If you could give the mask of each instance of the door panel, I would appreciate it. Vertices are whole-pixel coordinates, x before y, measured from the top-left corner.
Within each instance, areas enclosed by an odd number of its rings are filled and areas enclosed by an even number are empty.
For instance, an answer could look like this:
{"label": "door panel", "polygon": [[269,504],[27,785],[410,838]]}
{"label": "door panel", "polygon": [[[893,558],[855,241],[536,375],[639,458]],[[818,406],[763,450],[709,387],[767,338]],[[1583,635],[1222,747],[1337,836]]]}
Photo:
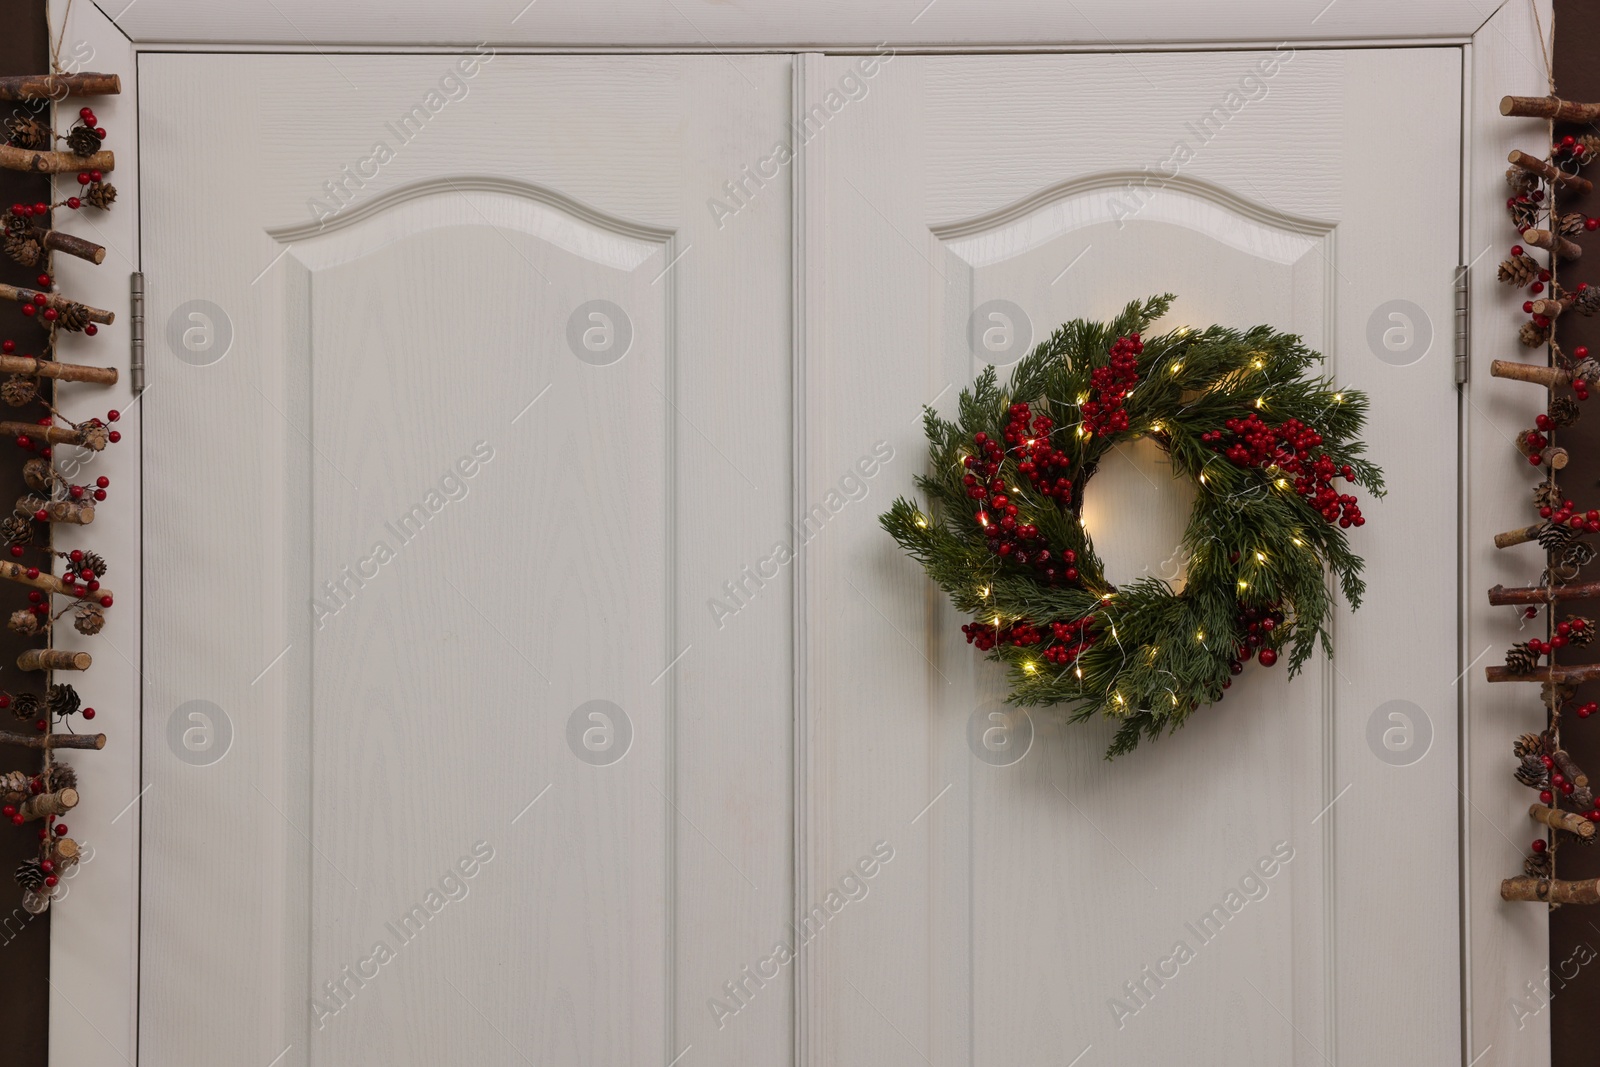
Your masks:
{"label": "door panel", "polygon": [[[1416,440],[1452,441],[1456,408],[1446,336],[1456,255],[1460,56],[1455,50],[1079,56],[898,57],[873,81],[871,97],[837,115],[813,151],[830,224],[810,255],[825,295],[824,339],[806,350],[807,498],[816,499],[877,438],[897,456],[873,486],[874,506],[841,516],[809,550],[806,579],[808,779],[800,908],[820,899],[874,840],[897,850],[866,902],[845,910],[805,973],[813,1063],[1150,1063],[1200,1054],[1205,1063],[1458,1062],[1459,988],[1437,968],[1457,959],[1455,637],[1444,592],[1455,586],[1456,459],[1449,449],[1418,450]],[[1353,542],[1367,560],[1368,602],[1336,622],[1337,659],[1312,663],[1296,681],[1259,666],[1178,734],[1107,765],[1108,723],[1070,727],[1038,709],[1015,762],[973,746],[1003,690],[1001,673],[963,643],[956,614],[873,521],[924,465],[920,405],[946,410],[987,361],[1008,364],[1070,317],[1108,318],[1131,299],[1165,291],[1180,297],[1163,326],[1266,323],[1304,335],[1340,381],[1372,394],[1368,441],[1392,487]],[[1168,569],[1188,506],[1148,457],[1134,450],[1105,473],[1139,493],[1092,486],[1088,520],[1121,579]],[[1407,301],[1417,337],[1402,353],[1381,344],[1388,301]],[[1390,709],[1404,712],[1417,740],[1399,754],[1368,736]],[[806,79],[823,88],[839,82],[853,60],[815,60]],[[1201,920],[1232,894],[1246,901],[1216,934]]]}
{"label": "door panel", "polygon": [[164,177],[144,203],[151,320],[170,340],[151,355],[146,460],[152,479],[141,1050],[150,1063],[668,1062],[696,1043],[707,1063],[773,1062],[788,1045],[787,976],[772,979],[764,1003],[710,1043],[704,1001],[787,922],[790,897],[790,603],[784,582],[771,582],[731,621],[705,607],[786,524],[790,192],[780,175],[722,226],[704,202],[784,134],[791,62],[785,57],[534,58],[477,56],[145,56],[141,67],[146,164]]}

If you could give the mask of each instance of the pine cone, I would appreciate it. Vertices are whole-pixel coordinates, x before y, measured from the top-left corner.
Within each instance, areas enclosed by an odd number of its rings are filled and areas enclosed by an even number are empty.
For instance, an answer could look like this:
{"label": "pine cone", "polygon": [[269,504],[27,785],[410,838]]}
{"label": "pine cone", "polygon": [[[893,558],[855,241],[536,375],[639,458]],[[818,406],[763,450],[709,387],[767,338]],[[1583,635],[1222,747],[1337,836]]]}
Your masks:
{"label": "pine cone", "polygon": [[1578,403],[1574,397],[1563,395],[1551,399],[1548,410],[1548,415],[1552,422],[1559,428],[1564,428],[1575,424],[1578,420],[1581,410]]}
{"label": "pine cone", "polygon": [[1528,254],[1524,253],[1505,260],[1499,265],[1497,276],[1499,281],[1520,287],[1528,284],[1535,280],[1542,267]]}
{"label": "pine cone", "polygon": [[1571,309],[1586,316],[1591,316],[1600,310],[1600,288],[1593,286],[1588,286],[1572,294],[1571,301]]}
{"label": "pine cone", "polygon": [[104,627],[104,614],[100,607],[92,605],[83,605],[76,610],[74,621],[74,626],[77,631],[86,635],[95,635]]}
{"label": "pine cone", "polygon": [[1549,879],[1552,874],[1552,860],[1548,851],[1539,853],[1532,853],[1525,857],[1523,867],[1525,874],[1536,879]]}
{"label": "pine cone", "polygon": [[1578,236],[1586,231],[1586,217],[1580,212],[1563,213],[1559,218],[1558,229],[1563,236]]}
{"label": "pine cone", "polygon": [[[1533,492],[1534,504],[1535,509],[1542,508],[1547,506],[1553,509],[1558,509],[1563,499],[1560,489],[1550,478],[1536,485]],[[42,488],[34,485],[30,478],[29,484],[35,488]],[[27,477],[27,465],[25,465],[25,477]],[[29,463],[38,462],[43,461],[29,461]]]}
{"label": "pine cone", "polygon": [[1592,388],[1600,379],[1600,364],[1593,359],[1585,359],[1572,368],[1573,382],[1583,381]]}
{"label": "pine cone", "polygon": [[1510,673],[1517,675],[1525,675],[1530,673],[1538,666],[1539,656],[1529,646],[1526,642],[1520,642],[1511,646],[1506,652],[1505,665]]}
{"label": "pine cone", "polygon": [[117,193],[115,186],[107,182],[93,182],[84,191],[82,199],[91,206],[103,210],[108,209],[116,199]]}
{"label": "pine cone", "polygon": [[1571,646],[1580,648],[1588,646],[1596,637],[1596,625],[1594,619],[1581,616],[1570,616],[1565,620],[1570,632],[1566,635]]}
{"label": "pine cone", "polygon": [[19,545],[26,546],[32,542],[34,535],[34,527],[30,518],[22,516],[14,515],[0,521],[0,538],[10,545]]}
{"label": "pine cone", "polygon": [[1538,543],[1548,552],[1558,551],[1574,541],[1578,535],[1576,531],[1565,524],[1546,522],[1541,525],[1537,537]]}
{"label": "pine cone", "polygon": [[100,150],[102,141],[93,128],[79,123],[72,128],[66,138],[67,145],[72,152],[81,157],[91,156]]}
{"label": "pine cone", "polygon": [[52,684],[47,691],[46,706],[53,716],[64,717],[77,713],[81,706],[81,698],[71,684]]}
{"label": "pine cone", "polygon": [[43,250],[40,244],[25,232],[7,232],[2,243],[6,255],[23,266],[33,267],[38,264],[43,254]]}
{"label": "pine cone", "polygon": [[56,762],[51,765],[49,771],[49,782],[51,791],[77,787],[77,778],[75,770],[70,764]]}
{"label": "pine cone", "polygon": [[94,451],[102,451],[109,440],[107,428],[103,425],[95,424],[88,424],[81,427],[82,446]]}
{"label": "pine cone", "polygon": [[1530,788],[1537,789],[1544,789],[1549,784],[1548,771],[1537,755],[1527,755],[1522,758],[1514,773],[1518,782]]}
{"label": "pine cone", "polygon": [[30,859],[19,864],[15,871],[15,878],[19,886],[28,891],[40,889],[44,884],[45,875],[38,859]]}
{"label": "pine cone", "polygon": [[4,798],[8,802],[12,802],[14,798],[28,796],[31,792],[29,786],[29,776],[23,771],[11,771],[0,775],[0,798]]}
{"label": "pine cone", "polygon": [[1537,756],[1545,754],[1546,746],[1545,735],[1529,732],[1521,735],[1513,742],[1513,754],[1520,759],[1530,755]]}
{"label": "pine cone", "polygon": [[25,636],[32,636],[38,633],[40,629],[37,615],[28,609],[18,609],[10,615],[7,626],[12,632]]}
{"label": "pine cone", "polygon": [[1515,195],[1527,195],[1539,189],[1539,180],[1532,174],[1515,166],[1508,168],[1505,175],[1508,186]]}
{"label": "pine cone", "polygon": [[32,489],[43,492],[50,490],[55,486],[57,479],[49,460],[38,457],[25,461],[23,467],[23,474],[26,484]]}
{"label": "pine cone", "polygon": [[41,703],[36,695],[23,693],[13,698],[10,709],[14,717],[20,721],[34,721],[40,717]]}
{"label": "pine cone", "polygon": [[81,551],[75,560],[71,554],[65,555],[72,571],[79,574],[86,569],[90,571],[95,578],[102,578],[107,573],[108,567],[105,560],[98,553],[91,551]]}
{"label": "pine cone", "polygon": [[1535,348],[1542,346],[1547,342],[1549,337],[1548,328],[1541,328],[1530,321],[1524,323],[1521,327],[1518,334],[1520,342],[1526,347]]}
{"label": "pine cone", "polygon": [[1508,201],[1508,213],[1513,224],[1519,231],[1537,226],[1540,220],[1540,205],[1524,197],[1518,197]]}
{"label": "pine cone", "polygon": [[45,151],[52,147],[53,131],[48,125],[32,115],[23,115],[15,114],[5,120],[4,131],[7,142],[16,147],[34,151]]}
{"label": "pine cone", "polygon": [[88,308],[82,304],[74,303],[66,303],[58,308],[57,326],[70,332],[81,332],[90,322]]}
{"label": "pine cone", "polygon": [[38,397],[37,384],[31,377],[20,375],[12,375],[0,384],[0,400],[13,407],[20,407],[30,403]]}

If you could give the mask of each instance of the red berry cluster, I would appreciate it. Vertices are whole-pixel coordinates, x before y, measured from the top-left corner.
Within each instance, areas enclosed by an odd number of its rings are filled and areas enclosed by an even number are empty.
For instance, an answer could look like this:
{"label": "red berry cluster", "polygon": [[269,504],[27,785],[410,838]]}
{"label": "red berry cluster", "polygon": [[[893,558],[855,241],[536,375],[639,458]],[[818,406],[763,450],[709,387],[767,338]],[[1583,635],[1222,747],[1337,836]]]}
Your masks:
{"label": "red berry cluster", "polygon": [[[1572,382],[1572,387],[1576,398],[1580,401],[1586,401],[1589,397],[1589,381],[1575,375]],[[1581,364],[1589,359],[1589,348],[1583,344],[1573,348],[1573,358]]]}
{"label": "red berry cluster", "polygon": [[1054,448],[1049,440],[1055,422],[1046,415],[1031,416],[1030,404],[1018,402],[1010,405],[1008,422],[1003,433],[1005,444],[1016,456],[1019,470],[1035,490],[1063,505],[1070,503],[1073,483],[1068,476],[1071,472],[1072,460],[1068,455]]}
{"label": "red berry cluster", "polygon": [[1084,427],[1091,435],[1127,430],[1129,423],[1128,417],[1122,406],[1126,396],[1138,381],[1137,356],[1145,350],[1140,335],[1136,333],[1118,338],[1111,347],[1109,364],[1091,371],[1091,398],[1081,405]]}
{"label": "red berry cluster", "polygon": [[1054,644],[1042,651],[1043,658],[1052,664],[1065,665],[1076,659],[1079,654],[1094,643],[1096,637],[1090,631],[1095,618],[1091,615],[1068,622],[1052,622],[1050,626]]}
{"label": "red berry cluster", "polygon": [[[1576,531],[1600,533],[1600,510],[1591,509],[1584,513],[1576,513],[1572,500],[1563,500],[1557,509],[1545,504],[1539,508],[1540,516],[1556,525],[1565,525]],[[1530,609],[1536,614],[1536,609]]]}
{"label": "red berry cluster", "polygon": [[1354,471],[1350,465],[1337,466],[1327,455],[1312,452],[1324,442],[1321,433],[1293,417],[1276,426],[1266,423],[1255,412],[1244,418],[1225,421],[1226,430],[1201,433],[1202,442],[1240,467],[1278,467],[1292,482],[1295,492],[1305,499],[1330,523],[1337,522],[1342,529],[1365,524],[1356,496],[1338,493],[1331,485],[1334,475],[1353,481]]}
{"label": "red berry cluster", "polygon": [[[974,452],[963,461],[968,473],[962,477],[970,498],[988,503],[975,512],[973,517],[985,534],[990,551],[1017,564],[1033,566],[1049,584],[1077,580],[1076,553],[1070,549],[1057,556],[1045,545],[1035,524],[1018,522],[1018,506],[1012,503],[998,474],[1005,450],[983,431],[973,434]],[[980,483],[979,474],[988,479],[986,484]]]}
{"label": "red berry cluster", "polygon": [[[1235,623],[1242,640],[1236,648],[1234,657],[1229,664],[1230,672],[1235,675],[1242,673],[1244,663],[1256,657],[1263,666],[1271,667],[1277,662],[1278,654],[1275,644],[1275,632],[1285,622],[1286,616],[1276,603],[1267,606],[1241,605],[1235,617]],[[1224,681],[1224,689],[1230,684]]]}
{"label": "red berry cluster", "polygon": [[1552,145],[1551,154],[1553,161],[1569,160],[1580,166],[1588,161],[1586,157],[1587,147],[1584,142],[1571,135],[1567,135]]}
{"label": "red berry cluster", "polygon": [[968,643],[974,645],[981,651],[989,651],[998,645],[1029,646],[1039,643],[1042,637],[1032,624],[1022,619],[1008,627],[997,627],[991,623],[987,624],[979,620],[961,627]]}

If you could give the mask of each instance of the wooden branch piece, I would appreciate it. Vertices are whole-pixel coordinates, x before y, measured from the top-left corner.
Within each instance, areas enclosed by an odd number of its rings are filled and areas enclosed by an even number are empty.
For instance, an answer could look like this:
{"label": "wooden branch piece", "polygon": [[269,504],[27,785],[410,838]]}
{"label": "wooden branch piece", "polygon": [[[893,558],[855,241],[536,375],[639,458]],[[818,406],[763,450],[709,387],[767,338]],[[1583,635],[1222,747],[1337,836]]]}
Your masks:
{"label": "wooden branch piece", "polygon": [[1493,606],[1536,605],[1554,601],[1600,597],[1600,581],[1586,583],[1557,586],[1552,589],[1544,587],[1506,587],[1498,584],[1488,591],[1489,603]]}
{"label": "wooden branch piece", "polygon": [[[41,570],[36,577],[28,577],[29,568],[11,561],[0,561],[0,578],[8,579],[50,593],[72,596],[65,582],[53,575]],[[110,590],[102,587],[91,594],[85,593],[82,599],[95,600],[99,598],[112,596]]]}
{"label": "wooden branch piece", "polygon": [[1507,160],[1514,166],[1551,182],[1563,185],[1577,192],[1586,193],[1592,191],[1592,183],[1587,179],[1566,172],[1544,160],[1513,149]]}
{"label": "wooden branch piece", "polygon": [[1588,786],[1589,780],[1587,776],[1564,749],[1557,749],[1551,753],[1553,762],[1562,775],[1576,787],[1580,788]]}
{"label": "wooden branch piece", "polygon": [[118,371],[114,368],[62,363],[51,360],[41,360],[26,356],[0,355],[0,372],[50,378],[63,381],[86,382],[109,385],[118,382]]}
{"label": "wooden branch piece", "polygon": [[108,172],[114,169],[114,153],[108,150],[98,151],[89,156],[80,156],[72,152],[36,151],[0,144],[0,168],[12,170],[39,173],[73,173],[89,170]]}
{"label": "wooden branch piece", "polygon": [[1548,388],[1567,385],[1571,382],[1571,374],[1559,368],[1542,365],[1526,364],[1503,360],[1492,360],[1489,373],[1494,377],[1542,385]]}
{"label": "wooden branch piece", "polygon": [[92,657],[88,652],[52,649],[26,649],[17,657],[17,667],[22,670],[74,670],[81,671],[89,669],[92,663]]}
{"label": "wooden branch piece", "polygon": [[98,265],[103,263],[106,255],[106,249],[102,246],[82,238],[57,230],[44,230],[40,235],[40,243],[47,249],[71,255]]}
{"label": "wooden branch piece", "polygon": [[1527,674],[1514,674],[1504,665],[1496,665],[1485,668],[1488,682],[1537,682],[1554,681],[1558,683],[1581,684],[1600,679],[1600,664],[1591,664],[1568,667],[1539,667]]}
{"label": "wooden branch piece", "polygon": [[1495,535],[1494,544],[1496,548],[1501,549],[1512,547],[1536,540],[1539,534],[1544,527],[1545,523],[1539,523],[1519,529],[1508,531]]}
{"label": "wooden branch piece", "polygon": [[1541,824],[1571,833],[1581,838],[1591,838],[1596,833],[1595,824],[1578,814],[1534,803],[1529,809],[1530,817]]}
{"label": "wooden branch piece", "polygon": [[[82,308],[91,322],[109,325],[114,322],[114,313],[81,304],[54,293],[45,293],[46,300],[43,306],[52,307],[60,311],[76,307]],[[16,286],[0,284],[0,299],[21,303],[33,302],[39,291]]]}
{"label": "wooden branch piece", "polygon": [[54,733],[42,735],[0,732],[0,743],[8,744],[37,749],[61,749],[104,750],[106,742],[106,734],[82,734]]}
{"label": "wooden branch piece", "polygon": [[1600,904],[1600,879],[1574,881],[1539,879],[1528,875],[1503,880],[1501,886],[1501,898],[1507,901],[1529,901],[1559,904]]}
{"label": "wooden branch piece", "polygon": [[79,795],[75,789],[66,788],[56,792],[33,795],[19,808],[19,812],[26,821],[51,815],[64,815],[79,803]]}
{"label": "wooden branch piece", "polygon": [[120,95],[120,76],[113,74],[84,72],[68,74],[28,75],[0,77],[0,101],[59,100],[69,96]]}
{"label": "wooden branch piece", "polygon": [[16,506],[17,514],[34,515],[40,510],[46,511],[50,522],[80,525],[88,525],[94,521],[95,511],[93,504],[66,500],[47,500],[37,497],[25,496],[18,499]]}
{"label": "wooden branch piece", "polygon": [[1582,248],[1576,243],[1567,238],[1542,229],[1531,228],[1523,233],[1522,238],[1525,243],[1554,253],[1564,259],[1572,260],[1581,258]]}
{"label": "wooden branch piece", "polygon": [[1559,317],[1567,306],[1563,301],[1556,299],[1541,299],[1532,301],[1531,314],[1540,315],[1552,319]]}
{"label": "wooden branch piece", "polygon": [[47,427],[32,423],[13,421],[0,421],[0,436],[16,437],[27,436],[37,440],[41,439],[50,445],[71,444],[97,451],[103,450],[106,440],[106,430],[86,425],[81,429],[53,426]]}
{"label": "wooden branch piece", "polygon": [[1552,96],[1534,97],[1508,96],[1501,98],[1500,113],[1504,116],[1552,119],[1558,122],[1568,122],[1586,124],[1600,119],[1600,104],[1565,101]]}

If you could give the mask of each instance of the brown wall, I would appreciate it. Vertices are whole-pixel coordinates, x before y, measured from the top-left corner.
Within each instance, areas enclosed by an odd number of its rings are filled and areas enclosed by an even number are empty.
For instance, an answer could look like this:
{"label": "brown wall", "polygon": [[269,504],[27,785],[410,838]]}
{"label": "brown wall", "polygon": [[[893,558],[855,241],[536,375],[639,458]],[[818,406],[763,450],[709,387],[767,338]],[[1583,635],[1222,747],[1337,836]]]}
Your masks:
{"label": "brown wall", "polygon": [[[0,1003],[0,1059],[9,1067],[43,1067],[47,1063],[49,915],[32,918],[20,909],[20,890],[11,875],[21,861],[37,854],[37,822],[19,828],[0,821],[0,972],[8,976]],[[48,70],[48,52],[43,0],[0,0],[0,73],[36,73]],[[49,201],[50,191],[46,178],[0,170],[0,211],[17,202]],[[23,318],[14,304],[0,304],[0,339],[14,339],[22,352],[39,353],[45,336],[32,320]],[[41,690],[41,676],[25,677],[11,665],[23,642],[5,629],[0,633],[0,686],[13,692]],[[0,462],[0,501],[14,501],[21,493],[20,461]],[[0,745],[0,771],[40,769],[30,750]],[[38,273],[0,255],[0,282],[32,286]],[[0,616],[24,604],[22,595],[0,589]],[[7,714],[0,713],[0,730],[24,729]],[[41,413],[29,406],[19,417],[32,418]],[[6,104],[4,114],[17,105]]]}
{"label": "brown wall", "polygon": [[[1600,986],[1600,908],[1569,906],[1551,913],[1550,967],[1555,995],[1551,1003],[1552,1062],[1572,1065],[1594,1063],[1600,1026],[1593,1009]],[[1558,94],[1567,99],[1600,101],[1600,0],[1555,0],[1555,70]],[[1562,481],[1567,496],[1585,508],[1600,507],[1600,407],[1591,399],[1580,423],[1563,433],[1563,444],[1574,458]],[[1562,723],[1562,741],[1579,765],[1600,773],[1600,716],[1581,721],[1569,714]],[[1579,846],[1561,849],[1558,861],[1558,875],[1568,879],[1600,877],[1600,848]],[[1600,233],[1578,237],[1586,256],[1561,270],[1560,278],[1569,289],[1586,280],[1600,286],[1600,271],[1593,263],[1600,255]],[[1559,322],[1559,340],[1567,353],[1584,344],[1600,355],[1600,323],[1577,316],[1564,316]],[[1600,216],[1600,194],[1579,198],[1565,195],[1560,202],[1563,208]],[[1600,647],[1593,646],[1579,653],[1562,657],[1564,662],[1600,662]],[[1570,602],[1571,612],[1600,618],[1600,602]],[[1600,684],[1581,689],[1578,701],[1600,700]],[[1600,133],[1600,127],[1558,129],[1558,134]],[[1478,347],[1499,345],[1500,339],[1478,339]],[[1506,772],[1513,767],[1508,738]],[[1560,976],[1573,974],[1577,976],[1563,983]],[[1591,178],[1600,172],[1591,166]]]}

